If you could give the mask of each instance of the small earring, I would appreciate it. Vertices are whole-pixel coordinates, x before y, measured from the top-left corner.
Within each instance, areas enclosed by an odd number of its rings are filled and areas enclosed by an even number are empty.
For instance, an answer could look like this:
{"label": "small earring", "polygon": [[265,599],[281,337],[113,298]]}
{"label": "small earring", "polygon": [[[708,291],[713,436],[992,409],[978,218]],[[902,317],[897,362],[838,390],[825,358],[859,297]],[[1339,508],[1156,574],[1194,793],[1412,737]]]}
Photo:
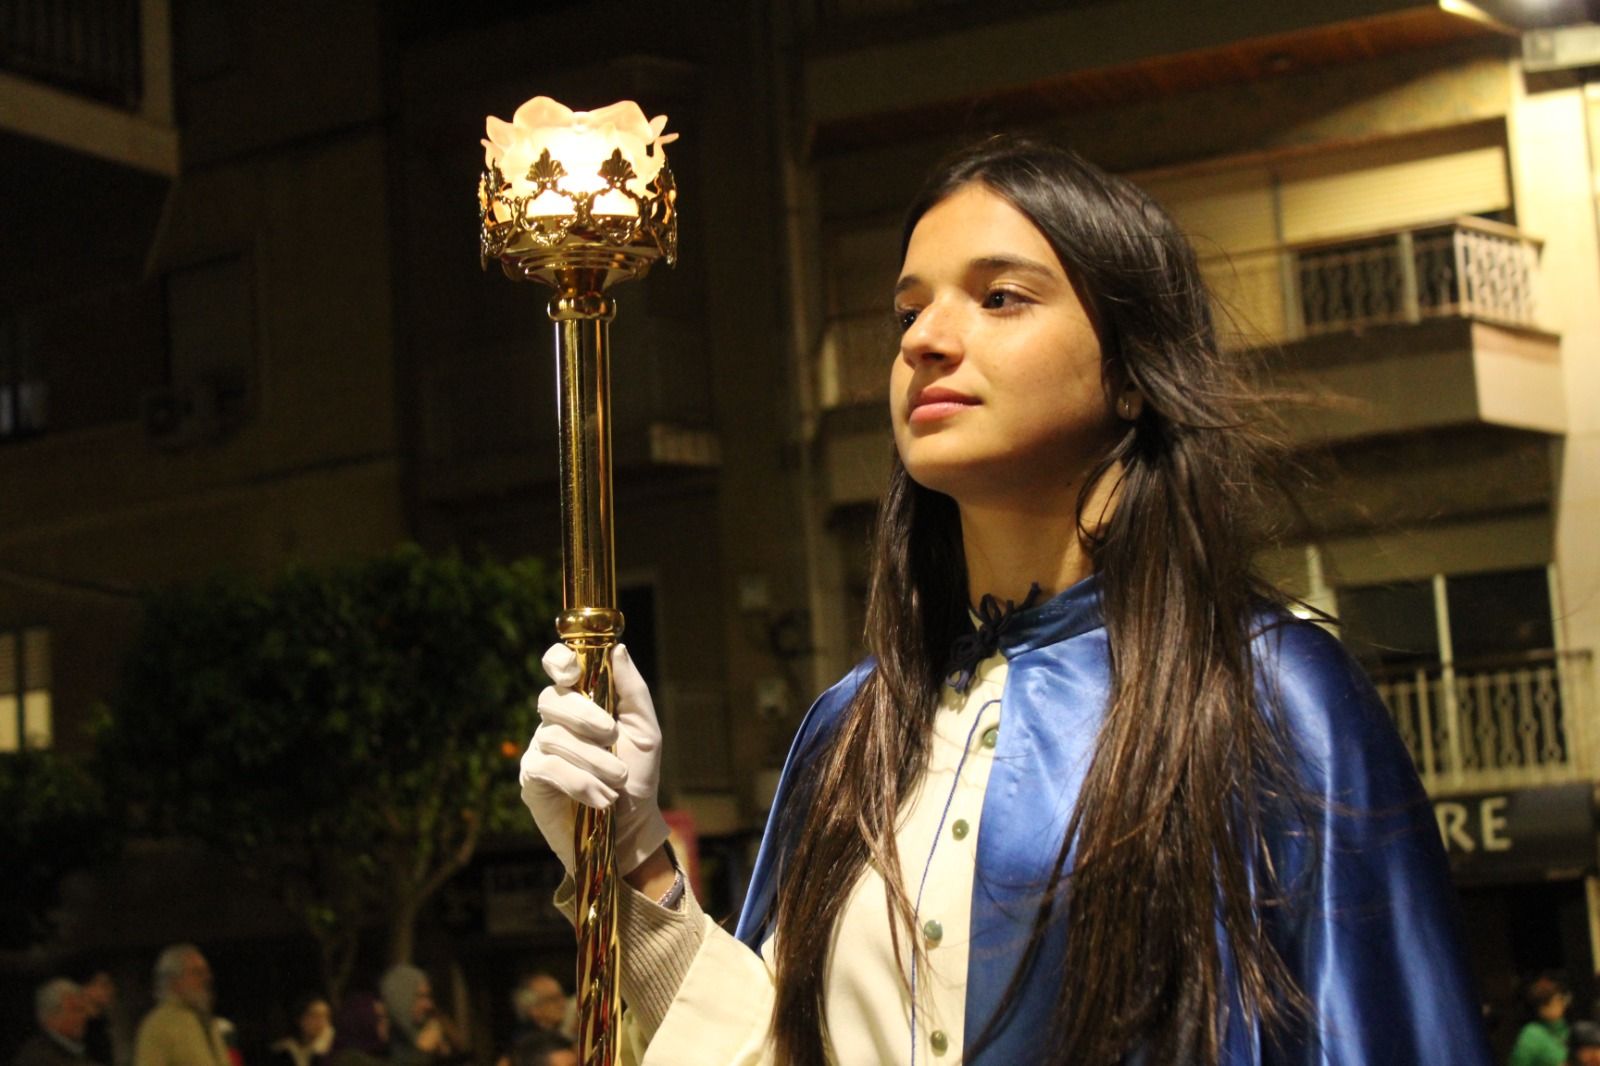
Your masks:
{"label": "small earring", "polygon": [[1136,420],[1142,412],[1143,402],[1143,395],[1136,390],[1130,390],[1122,394],[1118,401],[1118,413],[1126,421]]}

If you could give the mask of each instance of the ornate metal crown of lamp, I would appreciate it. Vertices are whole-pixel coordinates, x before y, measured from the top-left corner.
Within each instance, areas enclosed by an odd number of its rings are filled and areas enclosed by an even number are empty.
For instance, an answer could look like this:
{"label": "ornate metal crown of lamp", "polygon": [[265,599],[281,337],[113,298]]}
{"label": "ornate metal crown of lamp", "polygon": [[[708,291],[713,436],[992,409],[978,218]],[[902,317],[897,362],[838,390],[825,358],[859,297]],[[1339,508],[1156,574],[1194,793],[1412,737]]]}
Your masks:
{"label": "ornate metal crown of lamp", "polygon": [[[662,147],[677,135],[663,136],[665,115],[648,121],[636,102],[622,101],[592,112],[575,112],[547,97],[537,97],[519,106],[510,123],[488,117],[484,172],[479,183],[482,267],[496,258],[509,278],[540,281],[555,289],[547,309],[555,328],[563,553],[563,610],[557,620],[557,632],[580,659],[580,690],[615,715],[608,653],[621,634],[624,619],[616,607],[613,529],[608,328],[616,308],[604,290],[618,281],[641,277],[656,260],[676,261],[676,190]],[[620,1016],[612,815],[580,806],[576,820],[579,1052],[586,1066],[614,1063]]]}

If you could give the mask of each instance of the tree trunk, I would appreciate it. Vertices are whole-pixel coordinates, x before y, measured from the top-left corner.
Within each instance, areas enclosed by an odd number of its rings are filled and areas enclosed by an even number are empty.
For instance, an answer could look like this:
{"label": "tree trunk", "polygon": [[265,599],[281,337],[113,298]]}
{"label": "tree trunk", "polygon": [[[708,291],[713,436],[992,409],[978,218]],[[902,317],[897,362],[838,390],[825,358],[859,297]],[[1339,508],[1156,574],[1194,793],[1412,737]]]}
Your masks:
{"label": "tree trunk", "polygon": [[329,994],[335,997],[331,1002],[340,1003],[354,971],[359,951],[359,933],[354,930],[342,937],[332,974]]}
{"label": "tree trunk", "polygon": [[390,919],[390,965],[410,961],[414,950],[415,923],[423,905],[445,885],[451,876],[467,866],[475,851],[483,820],[480,812],[466,812],[467,827],[462,839],[451,849],[444,849],[445,858],[436,862],[432,869],[395,870]]}
{"label": "tree trunk", "polygon": [[416,922],[423,900],[418,898],[414,892],[403,889],[395,892],[389,917],[389,964],[411,963],[414,952]]}
{"label": "tree trunk", "polygon": [[333,933],[318,930],[314,928],[312,932],[318,946],[319,971],[324,992],[335,1007],[342,1003],[342,996],[347,987],[355,966],[359,945],[359,934],[353,931]]}

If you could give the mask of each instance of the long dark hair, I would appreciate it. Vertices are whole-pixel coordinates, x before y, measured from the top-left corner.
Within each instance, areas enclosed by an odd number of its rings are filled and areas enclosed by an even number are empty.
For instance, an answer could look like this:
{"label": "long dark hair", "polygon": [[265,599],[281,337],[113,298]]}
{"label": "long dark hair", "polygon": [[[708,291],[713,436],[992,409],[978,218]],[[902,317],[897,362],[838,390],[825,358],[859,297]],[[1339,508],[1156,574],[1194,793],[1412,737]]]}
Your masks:
{"label": "long dark hair", "polygon": [[[1274,1032],[1305,1004],[1263,928],[1263,909],[1276,886],[1263,832],[1268,822],[1297,815],[1290,750],[1257,692],[1250,637],[1264,602],[1282,602],[1251,564],[1274,509],[1257,497],[1276,445],[1236,359],[1219,351],[1207,293],[1191,247],[1169,217],[1137,187],[1053,146],[1000,136],[968,149],[938,168],[908,212],[901,252],[923,213],[968,183],[980,183],[1024,213],[1051,243],[1095,323],[1103,353],[1108,410],[1117,389],[1131,382],[1146,402],[1100,459],[1078,497],[1078,527],[1097,574],[1110,651],[1110,696],[1092,761],[1038,908],[1033,937],[1005,1001],[1013,1001],[1052,921],[1066,924],[1066,946],[1051,1029],[1041,1040],[1040,1062],[1106,1066],[1143,1047],[1158,1062],[1218,1063],[1225,1010],[1236,1007]],[[824,977],[833,926],[867,862],[884,873],[898,957],[900,932],[916,928],[893,838],[899,808],[925,767],[931,729],[950,645],[969,625],[967,580],[955,501],[915,483],[896,459],[877,519],[865,638],[875,663],[780,818],[795,840],[777,896],[774,1042],[779,1062],[808,1066],[824,1062]],[[1084,509],[1104,477],[1116,479],[1114,507],[1105,519]],[[967,1046],[970,1057],[992,1036],[993,1024]]]}

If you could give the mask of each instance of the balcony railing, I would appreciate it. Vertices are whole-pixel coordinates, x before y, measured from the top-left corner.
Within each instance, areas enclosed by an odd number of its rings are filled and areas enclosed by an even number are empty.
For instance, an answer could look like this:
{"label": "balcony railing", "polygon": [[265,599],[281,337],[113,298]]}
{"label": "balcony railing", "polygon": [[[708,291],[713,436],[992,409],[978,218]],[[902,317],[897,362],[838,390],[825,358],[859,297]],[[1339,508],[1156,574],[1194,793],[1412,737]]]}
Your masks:
{"label": "balcony railing", "polygon": [[1418,322],[1424,318],[1451,316],[1473,317],[1517,325],[1534,324],[1534,287],[1540,243],[1511,227],[1474,218],[1461,218],[1437,226],[1389,231],[1350,241],[1289,248],[1291,292],[1286,302],[1292,332],[1304,336],[1382,323]]}
{"label": "balcony railing", "polygon": [[0,68],[131,110],[138,108],[142,92],[140,12],[139,0],[3,0],[0,4]]}
{"label": "balcony railing", "polygon": [[1374,677],[1378,693],[1385,702],[1430,794],[1534,786],[1589,780],[1600,770],[1596,749],[1591,652],[1560,653],[1547,652],[1498,663],[1447,665],[1381,673]]}

